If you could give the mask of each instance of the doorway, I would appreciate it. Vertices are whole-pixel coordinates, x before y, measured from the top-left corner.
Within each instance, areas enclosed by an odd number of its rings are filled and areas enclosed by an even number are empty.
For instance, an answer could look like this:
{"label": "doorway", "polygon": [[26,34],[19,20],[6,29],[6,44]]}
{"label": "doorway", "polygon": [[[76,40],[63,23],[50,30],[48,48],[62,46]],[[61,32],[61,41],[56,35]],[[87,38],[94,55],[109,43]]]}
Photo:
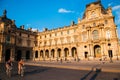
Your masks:
{"label": "doorway", "polygon": [[101,47],[99,45],[95,45],[94,48],[94,57],[97,58],[101,58]]}
{"label": "doorway", "polygon": [[29,60],[30,58],[30,51],[26,51],[26,60]]}
{"label": "doorway", "polygon": [[22,54],[21,50],[18,50],[16,54],[16,59],[15,57],[16,61],[18,61],[22,58]]}
{"label": "doorway", "polygon": [[10,58],[10,49],[7,49],[5,53],[5,61],[8,61]]}
{"label": "doorway", "polygon": [[87,57],[88,59],[88,52],[85,52],[84,54],[86,59]]}

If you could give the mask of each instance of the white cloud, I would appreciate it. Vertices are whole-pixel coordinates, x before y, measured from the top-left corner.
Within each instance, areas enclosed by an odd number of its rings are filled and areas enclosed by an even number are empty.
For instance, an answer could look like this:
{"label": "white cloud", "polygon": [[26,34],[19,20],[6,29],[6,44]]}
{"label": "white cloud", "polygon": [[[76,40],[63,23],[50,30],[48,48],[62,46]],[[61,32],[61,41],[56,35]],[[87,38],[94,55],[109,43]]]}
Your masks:
{"label": "white cloud", "polygon": [[112,6],[113,11],[120,9],[120,5],[118,5],[113,7]]}
{"label": "white cloud", "polygon": [[120,11],[118,11],[117,13],[116,11],[117,17],[117,23],[119,23],[120,25],[119,21],[120,23]]}
{"label": "white cloud", "polygon": [[109,3],[108,6],[110,6],[114,3]]}
{"label": "white cloud", "polygon": [[30,24],[26,24],[27,27],[30,27],[32,25]]}
{"label": "white cloud", "polygon": [[118,36],[120,40],[120,28],[118,26],[117,30],[118,32]]}
{"label": "white cloud", "polygon": [[58,12],[61,13],[74,13],[74,11],[69,10],[62,8],[58,9]]}
{"label": "white cloud", "polygon": [[39,29],[35,28],[32,28],[32,31],[37,31]]}

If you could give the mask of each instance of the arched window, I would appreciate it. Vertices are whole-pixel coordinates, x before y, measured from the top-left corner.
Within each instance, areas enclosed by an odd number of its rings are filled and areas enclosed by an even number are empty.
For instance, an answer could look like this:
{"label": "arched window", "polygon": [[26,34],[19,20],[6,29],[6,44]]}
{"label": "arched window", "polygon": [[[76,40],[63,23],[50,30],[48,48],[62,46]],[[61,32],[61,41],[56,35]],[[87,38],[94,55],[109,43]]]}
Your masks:
{"label": "arched window", "polygon": [[99,39],[99,35],[97,30],[95,30],[92,32],[93,38],[93,40],[95,40]]}

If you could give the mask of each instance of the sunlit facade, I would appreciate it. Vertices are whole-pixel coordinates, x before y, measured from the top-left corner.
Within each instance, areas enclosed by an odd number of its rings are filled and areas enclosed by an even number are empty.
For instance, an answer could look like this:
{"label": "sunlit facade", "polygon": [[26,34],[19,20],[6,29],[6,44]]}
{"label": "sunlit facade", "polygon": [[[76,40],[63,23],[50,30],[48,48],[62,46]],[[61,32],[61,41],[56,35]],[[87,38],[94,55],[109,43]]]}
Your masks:
{"label": "sunlit facade", "polygon": [[78,23],[76,25],[73,20],[69,26],[66,26],[55,29],[49,30],[46,28],[41,32],[36,31],[32,31],[32,29],[25,30],[23,25],[19,28],[17,28],[14,21],[7,18],[6,13],[6,11],[4,11],[3,16],[0,17],[0,61],[5,61],[11,58],[17,61],[22,58],[26,60],[43,61],[58,61],[62,59],[62,60],[69,61],[88,60],[110,60],[110,59],[114,60],[118,60],[120,56],[119,49],[119,42],[117,32],[117,26],[115,25],[114,18],[111,8],[109,8],[105,9],[102,5],[100,1],[97,1],[86,5],[86,9],[84,12],[83,18],[82,19],[78,19]]}
{"label": "sunlit facade", "polygon": [[102,6],[100,1],[96,1],[98,2],[89,3],[91,4],[86,5],[86,9],[85,11],[82,20],[78,19],[78,23],[76,24],[73,22],[72,21],[70,26],[64,26],[64,27],[51,30],[49,30],[46,28],[43,32],[39,32],[38,34],[37,41],[37,45],[38,46],[34,47],[34,60],[61,60],[59,59],[68,60],[96,60],[105,59],[109,60],[111,56],[114,59],[118,59],[120,55],[119,51],[118,38],[117,34],[116,29],[117,28],[114,22],[114,15],[113,17],[111,8],[104,9],[104,7]]}

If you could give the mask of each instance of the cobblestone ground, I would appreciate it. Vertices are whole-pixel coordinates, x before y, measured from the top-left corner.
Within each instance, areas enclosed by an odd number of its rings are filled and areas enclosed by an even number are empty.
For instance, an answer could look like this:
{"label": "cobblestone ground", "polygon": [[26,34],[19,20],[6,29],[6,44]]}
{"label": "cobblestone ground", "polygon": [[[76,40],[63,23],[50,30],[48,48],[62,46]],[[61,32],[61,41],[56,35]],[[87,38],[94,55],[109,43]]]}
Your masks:
{"label": "cobblestone ground", "polygon": [[1,65],[0,63],[0,80],[120,80],[120,73],[119,73],[103,72],[99,70],[95,71],[89,70],[88,71],[82,70],[66,69],[56,68],[45,67],[37,66],[32,66],[26,65],[25,74],[22,78],[20,75],[17,75],[17,66],[16,68],[17,64],[15,63],[13,64],[12,77],[10,78],[7,77],[5,71],[5,66],[3,62]]}

